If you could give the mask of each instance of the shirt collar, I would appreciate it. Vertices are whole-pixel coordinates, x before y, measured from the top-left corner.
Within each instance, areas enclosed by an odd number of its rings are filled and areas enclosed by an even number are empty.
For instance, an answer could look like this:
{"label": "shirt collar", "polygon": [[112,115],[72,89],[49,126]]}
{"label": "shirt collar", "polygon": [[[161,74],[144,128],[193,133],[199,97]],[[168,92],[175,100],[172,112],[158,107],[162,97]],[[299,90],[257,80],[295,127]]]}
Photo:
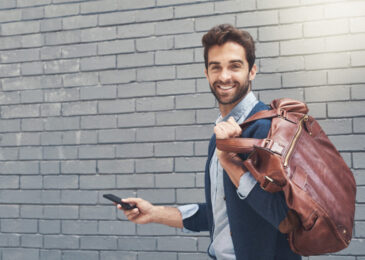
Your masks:
{"label": "shirt collar", "polygon": [[217,120],[216,119],[216,124],[217,124],[223,121],[227,121],[229,117],[233,117],[238,124],[242,123],[253,108],[257,103],[258,101],[252,91],[248,92],[245,97],[232,109],[228,115],[223,118],[221,114],[219,116]]}

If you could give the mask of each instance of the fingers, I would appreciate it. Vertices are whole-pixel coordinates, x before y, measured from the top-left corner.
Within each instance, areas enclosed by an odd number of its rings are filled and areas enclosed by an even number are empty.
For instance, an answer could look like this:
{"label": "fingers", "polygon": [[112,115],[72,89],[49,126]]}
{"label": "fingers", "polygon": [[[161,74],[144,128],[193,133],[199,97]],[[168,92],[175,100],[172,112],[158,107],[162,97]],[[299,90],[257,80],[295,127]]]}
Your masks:
{"label": "fingers", "polygon": [[230,117],[226,122],[222,122],[217,124],[214,128],[214,133],[216,134],[216,138],[219,139],[224,139],[228,138],[237,137],[241,135],[242,131],[241,127],[237,124],[233,117]]}

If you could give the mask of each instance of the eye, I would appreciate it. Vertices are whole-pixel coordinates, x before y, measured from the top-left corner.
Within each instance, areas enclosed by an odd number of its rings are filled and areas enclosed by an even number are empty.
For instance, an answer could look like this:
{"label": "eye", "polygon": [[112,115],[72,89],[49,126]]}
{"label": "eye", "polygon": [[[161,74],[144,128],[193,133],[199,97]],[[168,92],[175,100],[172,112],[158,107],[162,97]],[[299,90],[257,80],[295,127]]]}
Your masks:
{"label": "eye", "polygon": [[231,67],[233,68],[231,69],[238,69],[242,67],[242,64],[238,63],[233,63]]}

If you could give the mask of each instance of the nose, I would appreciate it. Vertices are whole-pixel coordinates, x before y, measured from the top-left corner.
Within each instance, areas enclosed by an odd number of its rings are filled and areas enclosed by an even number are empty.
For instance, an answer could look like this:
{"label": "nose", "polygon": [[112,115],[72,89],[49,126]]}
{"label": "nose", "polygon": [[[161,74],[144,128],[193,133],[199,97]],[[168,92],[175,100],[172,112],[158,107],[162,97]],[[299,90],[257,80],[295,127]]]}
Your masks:
{"label": "nose", "polygon": [[222,69],[220,74],[219,75],[219,80],[223,82],[225,82],[231,79],[231,72],[230,74],[229,70],[225,69]]}

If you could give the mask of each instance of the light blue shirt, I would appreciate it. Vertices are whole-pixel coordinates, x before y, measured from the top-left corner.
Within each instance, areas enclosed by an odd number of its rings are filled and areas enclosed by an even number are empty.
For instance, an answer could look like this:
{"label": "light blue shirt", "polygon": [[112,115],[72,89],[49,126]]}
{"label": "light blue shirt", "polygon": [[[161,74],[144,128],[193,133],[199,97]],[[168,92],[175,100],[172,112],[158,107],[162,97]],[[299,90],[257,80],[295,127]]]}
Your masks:
{"label": "light blue shirt", "polygon": [[[214,223],[213,240],[209,248],[209,254],[216,257],[219,260],[235,260],[236,258],[234,252],[233,243],[231,238],[226,206],[226,202],[224,198],[223,174],[224,174],[222,166],[220,164],[215,151],[210,163],[211,196]],[[220,122],[228,120],[228,118],[232,116],[239,125],[245,120],[252,109],[258,102],[255,96],[252,92],[249,92],[240,103],[236,105],[228,115],[223,118],[220,114],[216,121],[216,125]],[[237,194],[241,199],[245,199],[256,184],[256,181],[250,173],[246,172],[240,179],[239,186],[237,190]],[[190,205],[185,205],[178,208],[182,214],[183,220],[193,215],[198,211],[198,204],[188,204]],[[192,232],[188,230],[184,228],[184,232]]]}

